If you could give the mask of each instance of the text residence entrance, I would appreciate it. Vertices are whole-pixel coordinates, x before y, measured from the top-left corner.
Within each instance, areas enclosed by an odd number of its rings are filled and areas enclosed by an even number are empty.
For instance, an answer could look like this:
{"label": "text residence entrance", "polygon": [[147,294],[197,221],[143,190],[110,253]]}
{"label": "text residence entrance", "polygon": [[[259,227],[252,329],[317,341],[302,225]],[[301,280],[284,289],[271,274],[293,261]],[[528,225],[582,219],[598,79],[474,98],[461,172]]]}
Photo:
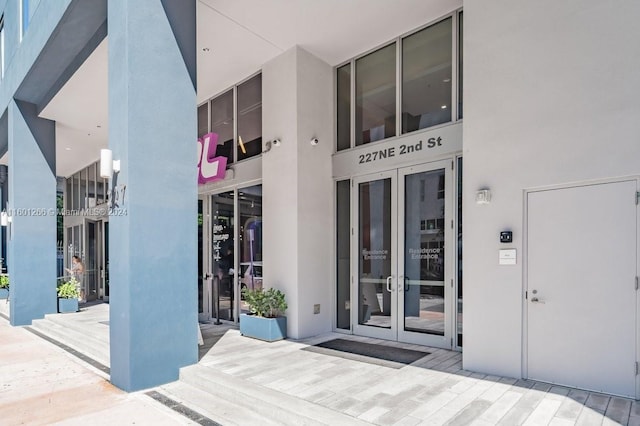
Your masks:
{"label": "text residence entrance", "polygon": [[351,309],[354,334],[452,349],[455,313],[453,280],[454,276],[453,197],[453,161],[447,160],[358,177],[353,180],[352,197],[353,230],[352,247],[353,282],[351,299],[355,306]]}

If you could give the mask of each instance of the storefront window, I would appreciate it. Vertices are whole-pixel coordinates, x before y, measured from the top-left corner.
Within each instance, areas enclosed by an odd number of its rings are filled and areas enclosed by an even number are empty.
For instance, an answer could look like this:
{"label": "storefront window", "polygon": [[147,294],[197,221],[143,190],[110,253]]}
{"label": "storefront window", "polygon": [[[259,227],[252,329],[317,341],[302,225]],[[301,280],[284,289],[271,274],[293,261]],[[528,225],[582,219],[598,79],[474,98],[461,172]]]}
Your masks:
{"label": "storefront window", "polygon": [[[238,191],[238,209],[240,230],[239,235],[239,247],[240,253],[239,272],[240,288],[257,289],[262,288],[263,284],[263,252],[262,185],[257,185],[251,187],[243,188]],[[245,313],[249,312],[248,308],[242,300],[240,313]]]}
{"label": "storefront window", "polygon": [[351,144],[351,64],[347,64],[337,69],[337,113],[338,117],[337,122],[337,151],[350,148]]}
{"label": "storefront window", "polygon": [[356,65],[356,145],[360,145],[394,136],[396,135],[396,44],[394,43],[357,60]]}
{"label": "storefront window", "polygon": [[451,121],[452,49],[452,17],[440,22],[403,39],[402,46],[402,132],[405,133]]}
{"label": "storefront window", "polygon": [[262,150],[262,85],[261,74],[260,74],[237,86],[237,124],[238,128],[237,141],[237,159],[241,160],[255,156],[260,154]]}
{"label": "storefront window", "polygon": [[212,230],[211,252],[213,268],[212,306],[215,316],[215,310],[219,309],[218,319],[234,321],[234,265],[235,261],[234,252],[234,192],[230,191],[212,196],[212,218],[211,222]]}
{"label": "storefront window", "polygon": [[210,132],[218,134],[218,143],[216,156],[223,156],[227,158],[227,164],[234,162],[233,153],[234,127],[233,109],[234,111],[233,98],[233,90],[230,90],[225,93],[213,99],[210,104],[211,112],[211,125]]}

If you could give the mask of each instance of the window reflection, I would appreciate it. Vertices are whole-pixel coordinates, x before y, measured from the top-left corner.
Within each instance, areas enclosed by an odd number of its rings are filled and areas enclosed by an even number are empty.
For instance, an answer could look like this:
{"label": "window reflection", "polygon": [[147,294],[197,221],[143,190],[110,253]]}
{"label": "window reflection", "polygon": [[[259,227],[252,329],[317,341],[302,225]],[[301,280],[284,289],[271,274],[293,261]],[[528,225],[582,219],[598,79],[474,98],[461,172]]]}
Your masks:
{"label": "window reflection", "polygon": [[[243,188],[238,191],[238,209],[240,229],[239,236],[240,257],[239,261],[239,272],[240,288],[259,289],[263,287],[263,241],[262,198],[262,185],[250,186],[252,187]],[[240,313],[247,313],[250,311],[242,299],[241,302]]]}
{"label": "window reflection", "polygon": [[351,146],[351,64],[347,64],[337,69],[337,113],[338,117],[337,122],[337,151],[350,148]]}
{"label": "window reflection", "polygon": [[451,121],[452,48],[452,18],[440,22],[403,39],[402,48],[402,130],[405,133]]}
{"label": "window reflection", "polygon": [[396,47],[395,43],[357,60],[356,67],[356,145],[360,145],[390,137],[396,135]]}
{"label": "window reflection", "polygon": [[237,159],[241,160],[255,156],[260,154],[262,149],[262,104],[261,100],[262,88],[261,74],[259,74],[237,87],[237,101],[238,105],[237,118],[238,123],[237,148]]}
{"label": "window reflection", "polygon": [[234,161],[233,156],[233,143],[234,135],[233,112],[234,107],[233,102],[233,90],[230,90],[225,93],[215,98],[210,102],[211,114],[211,127],[210,131],[218,135],[218,144],[216,156],[223,156],[227,158],[227,163],[231,163]]}

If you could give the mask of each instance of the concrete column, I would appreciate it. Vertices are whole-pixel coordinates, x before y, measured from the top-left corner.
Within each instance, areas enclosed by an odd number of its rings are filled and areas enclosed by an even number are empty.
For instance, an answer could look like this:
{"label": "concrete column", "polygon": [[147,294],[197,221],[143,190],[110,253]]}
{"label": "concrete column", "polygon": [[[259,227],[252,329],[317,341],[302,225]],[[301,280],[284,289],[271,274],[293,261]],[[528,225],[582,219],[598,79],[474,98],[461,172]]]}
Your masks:
{"label": "concrete column", "polygon": [[152,0],[108,0],[109,69],[109,143],[114,159],[121,161],[121,170],[112,181],[112,199],[117,205],[110,218],[110,304],[111,382],[124,390],[133,391],[177,380],[179,368],[197,362],[197,157],[195,66],[195,0],[175,2]]}
{"label": "concrete column", "polygon": [[12,217],[8,240],[10,285],[10,320],[12,325],[30,325],[33,319],[43,318],[45,314],[57,312],[56,277],[56,225],[55,122],[37,117],[36,105],[24,102],[12,100],[9,106],[8,125],[9,169],[9,206]]}
{"label": "concrete column", "polygon": [[[332,296],[335,280],[333,275],[334,209],[331,158],[334,144],[333,127],[333,70],[331,66],[299,47],[294,47],[263,66],[263,138],[266,142],[278,137],[282,142],[281,146],[273,148],[263,155],[264,280],[267,286],[284,289],[289,307],[287,311],[288,335],[297,339],[331,331]],[[320,305],[320,314],[314,314],[314,305]],[[313,146],[310,140],[315,137],[320,142]]]}

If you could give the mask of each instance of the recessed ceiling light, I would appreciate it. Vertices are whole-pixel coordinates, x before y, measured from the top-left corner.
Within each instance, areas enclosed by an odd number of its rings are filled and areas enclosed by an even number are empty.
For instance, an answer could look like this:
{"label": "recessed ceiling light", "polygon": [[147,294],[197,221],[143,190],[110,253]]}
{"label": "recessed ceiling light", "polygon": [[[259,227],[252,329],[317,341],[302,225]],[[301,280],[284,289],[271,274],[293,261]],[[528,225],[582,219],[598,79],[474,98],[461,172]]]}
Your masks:
{"label": "recessed ceiling light", "polygon": [[449,78],[447,78],[442,81],[446,83],[447,83],[451,81],[451,79]]}
{"label": "recessed ceiling light", "polygon": [[71,151],[71,148],[70,147],[66,147],[65,150],[67,151]]}
{"label": "recessed ceiling light", "polygon": [[441,109],[447,109],[447,105],[443,105],[442,104]]}

